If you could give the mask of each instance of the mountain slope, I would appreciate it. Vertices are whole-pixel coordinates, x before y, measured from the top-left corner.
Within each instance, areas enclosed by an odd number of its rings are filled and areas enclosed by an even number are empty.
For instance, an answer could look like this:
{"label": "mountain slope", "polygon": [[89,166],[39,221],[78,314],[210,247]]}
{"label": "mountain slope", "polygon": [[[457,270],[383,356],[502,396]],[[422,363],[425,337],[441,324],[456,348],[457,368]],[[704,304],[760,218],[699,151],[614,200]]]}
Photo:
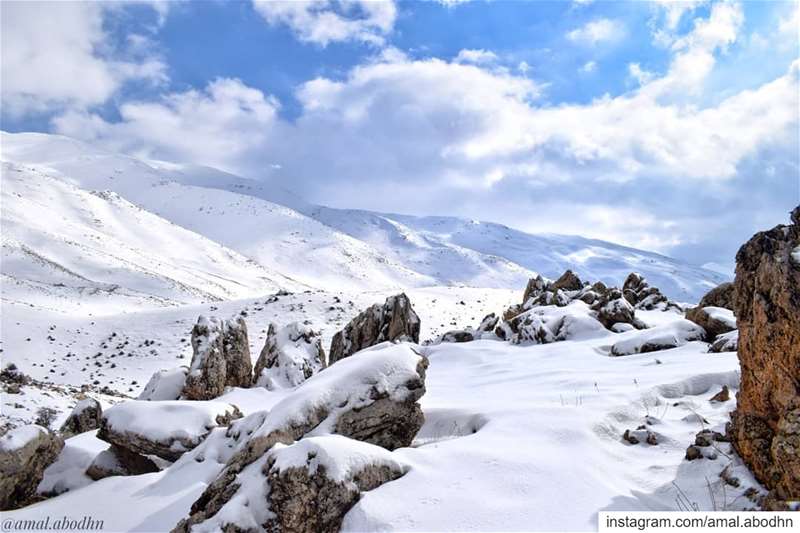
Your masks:
{"label": "mountain slope", "polygon": [[133,306],[172,305],[229,299],[273,291],[281,287],[302,288],[301,284],[292,281],[202,236],[184,229],[134,205],[113,192],[88,192],[38,170],[4,162],[2,169],[2,268],[4,298],[55,308],[76,308],[91,302],[95,311],[104,304],[117,309],[120,297]]}
{"label": "mountain slope", "polygon": [[314,206],[273,184],[254,181],[206,167],[144,160],[108,152],[75,140],[53,135],[3,133],[4,159],[39,168],[43,168],[84,189],[113,190],[126,199],[170,221],[235,250],[261,265],[313,287],[337,290],[442,285],[461,285],[503,288],[521,287],[536,271],[554,279],[569,267],[584,277],[619,286],[630,271],[638,271],[675,300],[696,301],[711,287],[725,280],[721,274],[660,255],[602,241],[562,235],[532,235],[497,224],[450,217],[423,217]]}

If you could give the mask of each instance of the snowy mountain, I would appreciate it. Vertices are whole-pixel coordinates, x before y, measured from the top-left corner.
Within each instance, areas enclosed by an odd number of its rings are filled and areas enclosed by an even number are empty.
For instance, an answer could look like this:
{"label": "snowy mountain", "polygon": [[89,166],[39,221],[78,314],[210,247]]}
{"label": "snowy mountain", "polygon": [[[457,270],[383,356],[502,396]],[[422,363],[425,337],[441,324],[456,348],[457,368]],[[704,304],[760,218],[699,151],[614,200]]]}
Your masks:
{"label": "snowy mountain", "polygon": [[[2,133],[3,161],[17,169],[48,176],[47,184],[67,183],[76,191],[70,198],[81,203],[79,191],[113,191],[116,202],[129,202],[138,207],[235,252],[254,262],[271,282],[330,289],[376,289],[446,285],[505,288],[519,287],[536,272],[555,278],[569,267],[585,277],[619,285],[629,272],[638,271],[674,299],[694,302],[707,290],[725,279],[721,274],[659,255],[600,241],[561,235],[532,235],[497,224],[446,217],[419,217],[313,206],[280,188],[204,167],[144,160],[108,152],[66,137],[34,133],[16,134]],[[8,181],[9,171],[3,170],[3,182]],[[151,251],[158,256],[157,243],[152,244]],[[60,205],[70,205],[71,200],[63,198]]]}

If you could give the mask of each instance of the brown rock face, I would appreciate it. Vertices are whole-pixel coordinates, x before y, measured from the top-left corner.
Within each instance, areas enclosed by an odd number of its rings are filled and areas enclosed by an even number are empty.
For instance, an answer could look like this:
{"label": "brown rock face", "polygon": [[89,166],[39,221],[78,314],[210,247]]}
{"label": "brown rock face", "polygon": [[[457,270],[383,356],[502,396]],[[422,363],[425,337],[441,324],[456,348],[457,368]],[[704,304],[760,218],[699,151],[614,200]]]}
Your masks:
{"label": "brown rock face", "polygon": [[580,290],[583,286],[582,280],[570,270],[566,270],[553,284],[553,289],[558,289],[571,291]]}
{"label": "brown rock face", "polygon": [[223,393],[226,386],[250,387],[252,379],[252,363],[250,357],[246,325],[241,316],[234,320],[220,320],[213,318],[207,319],[201,316],[192,331],[191,342],[193,349],[193,355],[190,370],[186,378],[182,394],[188,400],[208,400],[216,398]]}
{"label": "brown rock face", "polygon": [[419,342],[420,324],[420,319],[413,309],[410,300],[404,293],[387,298],[383,305],[375,304],[358,315],[342,330],[336,333],[332,341],[328,364],[332,364],[361,350],[385,341],[404,341]]}
{"label": "brown rock face", "polygon": [[800,379],[800,260],[796,251],[800,245],[800,205],[792,213],[792,224],[757,234],[738,251],[734,294],[735,312],[739,327],[739,356],[742,374],[740,391],[737,396],[737,409],[732,415],[731,435],[736,449],[760,481],[780,499],[800,499]]}
{"label": "brown rock face", "polygon": [[0,438],[0,510],[17,509],[35,501],[36,490],[46,468],[55,461],[64,446],[64,441],[56,434],[40,426],[30,425],[12,429]]}

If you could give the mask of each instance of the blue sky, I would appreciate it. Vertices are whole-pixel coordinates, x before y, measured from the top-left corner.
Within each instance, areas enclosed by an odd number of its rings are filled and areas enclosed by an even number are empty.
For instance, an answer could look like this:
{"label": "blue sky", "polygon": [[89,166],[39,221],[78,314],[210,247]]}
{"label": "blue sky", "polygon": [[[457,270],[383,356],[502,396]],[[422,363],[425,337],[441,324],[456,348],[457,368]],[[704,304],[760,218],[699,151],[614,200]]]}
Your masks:
{"label": "blue sky", "polygon": [[2,128],[7,131],[45,131],[74,136],[134,155],[211,165],[290,188],[315,203],[417,214],[451,214],[501,222],[527,231],[574,233],[656,250],[699,263],[731,264],[737,246],[756,230],[785,221],[787,211],[800,202],[798,159],[798,2],[600,2],[375,2],[320,0],[313,2],[251,2],[3,3]]}

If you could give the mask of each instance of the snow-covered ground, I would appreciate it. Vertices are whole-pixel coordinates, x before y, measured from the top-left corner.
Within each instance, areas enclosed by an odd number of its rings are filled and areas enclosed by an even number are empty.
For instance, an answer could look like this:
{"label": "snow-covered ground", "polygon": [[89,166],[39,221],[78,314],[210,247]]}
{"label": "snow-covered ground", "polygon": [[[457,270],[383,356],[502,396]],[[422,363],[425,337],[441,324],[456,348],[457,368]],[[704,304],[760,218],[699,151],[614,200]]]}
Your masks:
{"label": "snow-covered ground", "polygon": [[[280,328],[296,321],[320,333],[326,352],[334,334],[363,309],[403,289],[422,322],[419,351],[429,357],[425,394],[420,401],[426,420],[412,447],[385,453],[407,472],[400,478],[366,493],[344,518],[345,531],[536,530],[594,530],[599,510],[678,510],[677,498],[684,496],[702,509],[741,509],[753,505],[742,493],[756,484],[724,443],[717,443],[713,459],[686,461],[683,454],[701,429],[723,430],[739,383],[736,353],[712,353],[679,311],[635,311],[648,329],[611,332],[589,317],[587,304],[577,301],[564,308],[539,307],[542,320],[564,321],[567,340],[545,344],[512,344],[492,337],[465,343],[428,343],[450,330],[478,326],[484,316],[519,303],[527,280],[537,271],[554,278],[570,267],[585,279],[620,286],[628,272],[637,271],[675,300],[693,302],[723,279],[719,274],[655,254],[580,237],[528,234],[495,224],[444,217],[417,217],[325,208],[307,204],[288,193],[211,169],[142,160],[102,151],[70,139],[46,134],[2,134],[2,288],[0,349],[4,366],[11,362],[34,381],[2,395],[2,421],[17,425],[36,421],[43,407],[55,410],[50,427],[57,428],[83,393],[100,400],[104,408],[138,397],[154,372],[191,364],[190,331],[198,316],[243,317],[248,326],[251,357],[255,363],[272,321]],[[46,494],[68,492],[8,515],[19,519],[48,515],[92,515],[112,531],[167,531],[188,514],[191,505],[229,459],[222,429],[213,429],[202,444],[161,472],[93,481],[82,472],[106,445],[89,432],[69,439],[58,461],[49,468],[38,490]],[[218,400],[235,405],[245,414],[270,410],[293,391],[292,387],[231,389]],[[627,431],[654,434],[657,444],[632,444],[621,437]],[[718,475],[728,464],[740,487],[725,485]],[[671,343],[678,347],[637,354],[647,344]],[[730,401],[709,401],[726,384],[731,390]]]}

